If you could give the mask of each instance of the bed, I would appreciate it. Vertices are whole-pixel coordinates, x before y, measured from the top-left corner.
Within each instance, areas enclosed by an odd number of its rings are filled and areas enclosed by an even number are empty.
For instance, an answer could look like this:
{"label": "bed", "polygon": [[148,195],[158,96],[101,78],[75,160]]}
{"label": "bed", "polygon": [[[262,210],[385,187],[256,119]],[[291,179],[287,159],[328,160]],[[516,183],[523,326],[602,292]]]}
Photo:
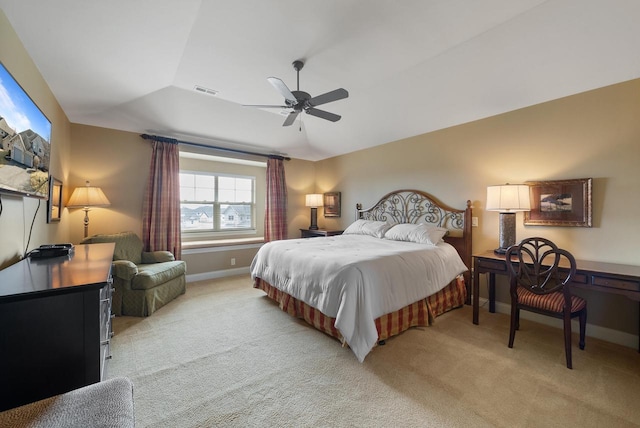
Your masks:
{"label": "bed", "polygon": [[428,193],[417,190],[399,190],[387,194],[371,207],[364,210],[359,203],[356,209],[356,219],[341,235],[328,237],[296,239],[269,242],[260,248],[251,265],[251,275],[254,287],[261,289],[286,312],[305,321],[314,327],[338,339],[351,349],[360,362],[379,343],[412,327],[430,325],[438,315],[468,303],[470,299],[471,233],[471,204],[468,200],[464,209],[455,209],[442,203]]}

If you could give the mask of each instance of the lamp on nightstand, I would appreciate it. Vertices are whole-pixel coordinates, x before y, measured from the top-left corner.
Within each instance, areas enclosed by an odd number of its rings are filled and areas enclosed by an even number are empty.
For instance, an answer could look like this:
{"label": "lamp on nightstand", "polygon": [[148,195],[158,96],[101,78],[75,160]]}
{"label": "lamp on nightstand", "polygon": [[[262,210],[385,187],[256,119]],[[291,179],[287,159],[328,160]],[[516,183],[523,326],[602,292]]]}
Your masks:
{"label": "lamp on nightstand", "polygon": [[311,207],[311,223],[309,227],[310,230],[318,230],[317,219],[317,208],[323,206],[323,194],[306,194],[306,201],[305,205],[308,207]]}
{"label": "lamp on nightstand", "polygon": [[499,247],[493,251],[497,254],[505,254],[508,247],[515,244],[516,229],[515,222],[515,213],[519,211],[530,211],[530,205],[529,186],[520,184],[516,185],[507,184],[503,185],[488,186],[486,208],[489,211],[496,211],[500,212],[499,240]]}

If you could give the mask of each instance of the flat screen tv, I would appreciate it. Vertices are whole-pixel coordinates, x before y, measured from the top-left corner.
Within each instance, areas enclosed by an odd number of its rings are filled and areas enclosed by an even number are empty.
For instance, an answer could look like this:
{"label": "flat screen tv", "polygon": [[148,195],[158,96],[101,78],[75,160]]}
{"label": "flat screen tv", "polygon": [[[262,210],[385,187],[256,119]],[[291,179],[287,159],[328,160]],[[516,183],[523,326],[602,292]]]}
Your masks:
{"label": "flat screen tv", "polygon": [[0,64],[0,192],[9,193],[48,199],[49,168],[51,156],[51,123],[3,65]]}

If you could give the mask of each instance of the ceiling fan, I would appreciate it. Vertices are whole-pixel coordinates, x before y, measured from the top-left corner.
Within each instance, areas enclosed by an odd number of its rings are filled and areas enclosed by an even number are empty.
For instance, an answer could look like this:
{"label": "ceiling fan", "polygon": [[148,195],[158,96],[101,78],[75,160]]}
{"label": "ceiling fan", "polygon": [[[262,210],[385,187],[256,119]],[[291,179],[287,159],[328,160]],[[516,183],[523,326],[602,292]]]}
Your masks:
{"label": "ceiling fan", "polygon": [[334,122],[340,120],[342,116],[315,108],[320,105],[346,98],[349,96],[348,91],[342,88],[331,91],[312,98],[310,94],[299,89],[299,72],[304,67],[304,62],[300,60],[296,60],[292,64],[297,73],[297,90],[291,91],[281,79],[274,77],[270,77],[266,80],[285,98],[285,105],[244,105],[248,107],[269,108],[292,109],[285,120],[282,126],[288,126],[292,125],[299,114],[303,111],[311,115]]}

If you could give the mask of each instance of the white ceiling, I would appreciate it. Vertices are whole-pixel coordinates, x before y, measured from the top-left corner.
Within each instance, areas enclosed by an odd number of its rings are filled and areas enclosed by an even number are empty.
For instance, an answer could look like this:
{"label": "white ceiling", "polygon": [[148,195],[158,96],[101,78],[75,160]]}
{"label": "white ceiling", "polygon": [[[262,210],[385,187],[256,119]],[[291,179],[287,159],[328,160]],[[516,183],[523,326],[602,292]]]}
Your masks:
{"label": "white ceiling", "polygon": [[[163,136],[207,144],[318,160],[456,125],[573,94],[640,77],[640,0],[305,0],[0,0],[0,5],[71,122]],[[324,105],[320,108],[343,116],[335,124],[306,114],[291,127],[281,127],[285,117],[277,110],[248,109],[241,104],[282,104],[283,99],[265,79],[274,75],[296,90],[296,74],[291,62],[304,58],[305,66],[300,73],[300,88],[314,96],[342,87],[349,91],[349,98]],[[220,92],[214,98],[194,91],[195,84]]]}

